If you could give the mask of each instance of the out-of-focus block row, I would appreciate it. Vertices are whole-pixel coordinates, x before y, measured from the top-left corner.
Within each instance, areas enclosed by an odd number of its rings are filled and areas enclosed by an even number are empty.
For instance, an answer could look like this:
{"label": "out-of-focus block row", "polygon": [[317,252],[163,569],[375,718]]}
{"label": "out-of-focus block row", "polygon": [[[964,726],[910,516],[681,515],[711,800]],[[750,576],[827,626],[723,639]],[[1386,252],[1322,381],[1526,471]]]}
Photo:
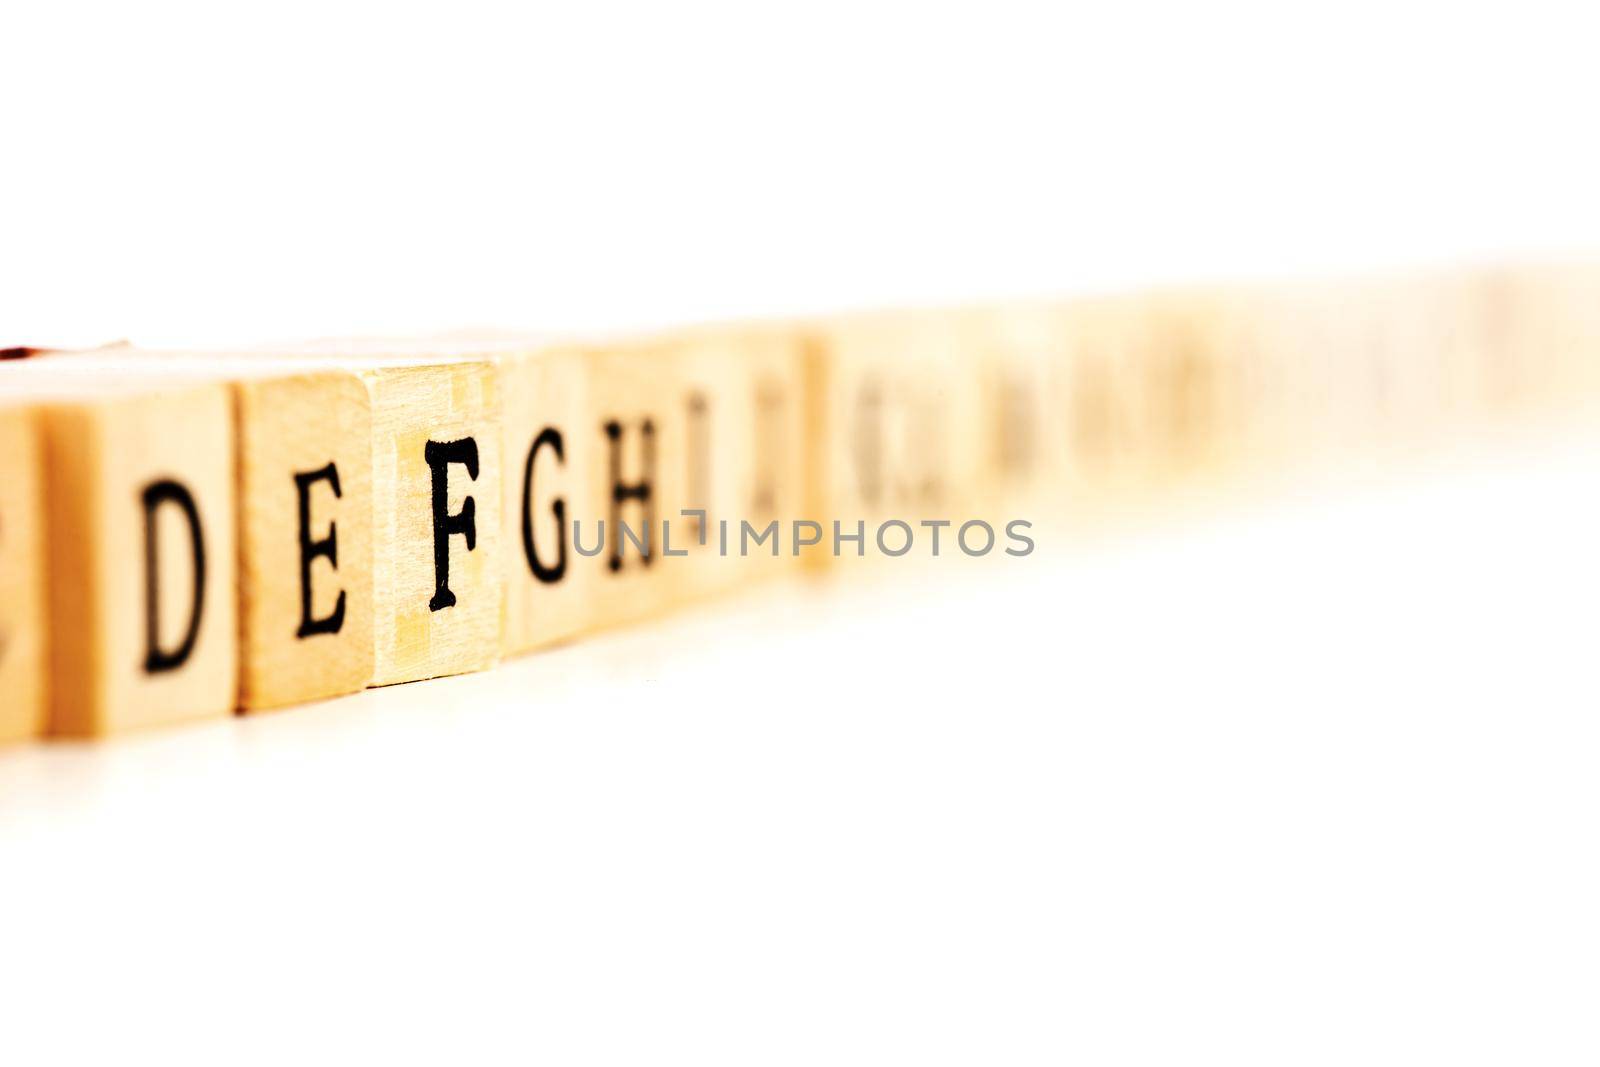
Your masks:
{"label": "out-of-focus block row", "polygon": [[873,560],[1031,552],[1031,519],[1080,516],[1130,497],[1157,498],[1175,486],[1237,483],[1341,456],[1414,447],[1502,417],[1588,403],[1600,390],[1600,272],[1567,266],[1313,284],[1192,289],[962,309],[871,313],[818,321],[695,328],[643,339],[553,341],[507,335],[318,342],[267,351],[166,352],[124,348],[30,358],[0,367],[0,737],[78,735],[310,701],[360,689],[473,670],[606,627],[645,619],[799,565],[850,569]]}

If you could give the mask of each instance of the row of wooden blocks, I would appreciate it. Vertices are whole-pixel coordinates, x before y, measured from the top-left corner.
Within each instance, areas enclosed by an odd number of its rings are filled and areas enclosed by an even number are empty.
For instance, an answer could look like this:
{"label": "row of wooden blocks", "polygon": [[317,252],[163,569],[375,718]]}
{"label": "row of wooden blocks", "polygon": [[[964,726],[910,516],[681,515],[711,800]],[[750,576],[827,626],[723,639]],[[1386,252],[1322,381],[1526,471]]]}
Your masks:
{"label": "row of wooden blocks", "polygon": [[1447,434],[1458,425],[1593,395],[1600,380],[1600,274],[1569,267],[1469,272],[1336,284],[1174,292],[952,310],[864,314],[831,321],[707,327],[652,338],[558,343],[510,336],[316,342],[268,351],[153,352],[125,345],[86,352],[35,352],[0,364],[0,737],[73,736],[309,701],[365,688],[466,671],[796,567],[935,554],[1030,553],[1033,521],[1121,492],[1152,492],[1183,478],[1227,478],[1329,452]]}

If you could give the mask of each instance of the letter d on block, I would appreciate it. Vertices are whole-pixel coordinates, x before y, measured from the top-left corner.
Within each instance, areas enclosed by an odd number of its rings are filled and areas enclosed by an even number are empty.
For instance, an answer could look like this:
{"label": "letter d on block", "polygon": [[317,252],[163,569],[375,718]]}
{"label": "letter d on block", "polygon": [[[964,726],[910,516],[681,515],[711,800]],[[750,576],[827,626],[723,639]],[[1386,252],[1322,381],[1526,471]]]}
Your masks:
{"label": "letter d on block", "polygon": [[153,372],[115,381],[91,363],[76,369],[39,367],[40,385],[70,394],[42,408],[49,476],[45,491],[49,535],[50,731],[79,737],[233,712],[239,695],[235,465],[233,411],[228,385]]}
{"label": "letter d on block", "polygon": [[[169,479],[162,479],[147,486],[140,496],[144,511],[144,541],[146,629],[144,671],[149,674],[175,670],[187,662],[194,650],[200,630],[206,579],[206,564],[204,540],[199,514],[192,493],[182,483]],[[158,511],[164,506],[175,507],[186,522],[192,561],[192,596],[186,631],[177,646],[169,649],[161,646],[160,590],[161,584]]]}

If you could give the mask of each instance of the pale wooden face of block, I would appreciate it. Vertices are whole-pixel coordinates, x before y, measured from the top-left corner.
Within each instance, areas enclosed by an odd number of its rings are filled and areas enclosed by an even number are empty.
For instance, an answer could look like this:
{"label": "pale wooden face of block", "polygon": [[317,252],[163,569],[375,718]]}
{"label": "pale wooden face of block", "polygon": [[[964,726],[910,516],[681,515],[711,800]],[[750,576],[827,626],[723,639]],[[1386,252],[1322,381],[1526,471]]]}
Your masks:
{"label": "pale wooden face of block", "polygon": [[590,624],[589,584],[595,579],[591,562],[577,555],[571,543],[573,518],[582,516],[593,539],[588,472],[599,440],[593,431],[587,384],[587,362],[583,353],[564,349],[511,358],[502,363],[502,395],[504,414],[503,499],[503,554],[506,573],[505,650],[510,653],[527,651],[575,636]]}
{"label": "pale wooden face of block", "polygon": [[63,733],[85,735],[232,712],[237,692],[236,559],[232,405],[227,387],[218,385],[52,410],[46,416],[50,507],[53,729]]}
{"label": "pale wooden face of block", "polygon": [[373,396],[374,591],[375,686],[486,668],[497,659],[501,643],[503,562],[501,558],[501,409],[497,371],[493,364],[477,362],[363,372]]}
{"label": "pale wooden face of block", "polygon": [[685,452],[677,458],[684,490],[683,507],[705,513],[673,517],[674,545],[688,554],[666,563],[682,576],[688,596],[721,592],[795,560],[791,538],[793,520],[805,518],[801,340],[778,332],[731,331],[705,333],[685,342],[677,355],[679,384],[677,400],[684,420]]}
{"label": "pale wooden face of block", "polygon": [[998,360],[988,368],[985,384],[991,429],[989,440],[989,457],[994,474],[994,485],[1003,490],[1007,500],[1032,500],[1041,485],[1048,483],[1052,454],[1046,446],[1045,436],[1051,420],[1045,401],[1047,394],[1043,361],[1032,358],[1025,352]]}
{"label": "pale wooden face of block", "polygon": [[0,410],[0,743],[37,735],[43,730],[46,719],[46,652],[44,506],[42,487],[42,451],[37,418],[24,410]]}
{"label": "pale wooden face of block", "polygon": [[351,692],[365,687],[373,676],[372,491],[372,420],[368,387],[353,373],[335,372],[240,383],[237,387],[241,561],[241,705],[246,708],[272,707]]}
{"label": "pale wooden face of block", "polygon": [[1075,455],[1090,481],[1098,490],[1147,485],[1158,463],[1161,435],[1158,428],[1156,395],[1162,384],[1152,372],[1150,332],[1135,301],[1110,300],[1083,306],[1071,357],[1072,426]]}
{"label": "pale wooden face of block", "polygon": [[1199,479],[1215,476],[1229,461],[1237,422],[1234,412],[1238,390],[1237,341],[1227,308],[1214,294],[1196,293],[1155,300],[1145,314],[1151,327],[1145,362],[1152,443],[1152,473],[1158,481],[1172,478]]}
{"label": "pale wooden face of block", "polygon": [[994,506],[1006,517],[1026,517],[1050,510],[1064,489],[1066,450],[1056,438],[1066,431],[1065,407],[1057,408],[1053,374],[1055,365],[1062,360],[1067,337],[1061,314],[1053,307],[990,308],[964,317],[960,325],[963,346],[977,362],[981,396],[983,481],[990,487]]}
{"label": "pale wooden face of block", "polygon": [[959,523],[987,510],[993,446],[983,431],[992,424],[985,416],[982,359],[962,346],[960,335],[935,324],[923,325],[898,321],[851,326],[828,338],[825,348],[825,412],[811,427],[824,452],[826,519],[839,519],[847,532],[865,520],[870,538],[874,522],[893,518],[915,525],[926,519],[945,519]]}
{"label": "pale wooden face of block", "polygon": [[1519,270],[1504,282],[1507,289],[1507,360],[1519,385],[1514,403],[1551,403],[1566,406],[1592,398],[1600,388],[1600,361],[1592,356],[1600,340],[1600,268],[1584,265]]}
{"label": "pale wooden face of block", "polygon": [[[668,607],[679,594],[685,575],[674,567],[683,559],[663,557],[664,550],[681,551],[689,531],[679,513],[686,503],[683,464],[673,460],[689,453],[679,367],[671,352],[660,346],[638,345],[591,352],[588,375],[590,404],[585,431],[588,453],[588,515],[579,516],[582,525],[573,547],[581,554],[577,563],[590,577],[594,625],[607,626],[648,617]],[[663,535],[663,519],[672,519],[670,542]]]}

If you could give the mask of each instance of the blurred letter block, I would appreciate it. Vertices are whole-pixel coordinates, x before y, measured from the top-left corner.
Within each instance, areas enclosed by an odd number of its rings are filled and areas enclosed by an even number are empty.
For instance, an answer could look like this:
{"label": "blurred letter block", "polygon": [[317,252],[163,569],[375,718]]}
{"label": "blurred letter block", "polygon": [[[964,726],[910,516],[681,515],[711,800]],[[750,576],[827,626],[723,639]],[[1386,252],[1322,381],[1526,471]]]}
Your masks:
{"label": "blurred letter block", "polygon": [[665,553],[683,551],[684,523],[673,522],[674,543],[664,533],[663,520],[677,519],[684,504],[684,464],[687,454],[686,413],[680,401],[678,370],[670,344],[656,341],[612,343],[593,347],[588,354],[588,408],[582,435],[586,440],[588,514],[578,514],[573,533],[578,565],[589,575],[594,626],[605,627],[653,617],[670,607],[675,597],[673,562]]}
{"label": "blurred letter block", "polygon": [[668,560],[684,595],[692,598],[727,592],[793,564],[797,558],[792,534],[794,521],[812,517],[805,514],[803,335],[777,327],[719,326],[679,335],[672,340],[676,402],[683,425],[683,451],[674,457],[683,491],[680,510],[666,516],[672,522],[674,549],[686,555]]}
{"label": "blurred letter block", "polygon": [[807,435],[814,451],[809,472],[808,509],[824,527],[819,544],[809,550],[812,562],[962,555],[958,540],[962,527],[991,512],[995,492],[989,462],[994,449],[986,436],[982,360],[947,313],[926,312],[861,315],[815,328],[809,347]]}
{"label": "blurred letter block", "polygon": [[41,734],[46,723],[47,627],[45,604],[45,504],[42,481],[43,453],[38,420],[26,407],[0,407],[0,743]]}

